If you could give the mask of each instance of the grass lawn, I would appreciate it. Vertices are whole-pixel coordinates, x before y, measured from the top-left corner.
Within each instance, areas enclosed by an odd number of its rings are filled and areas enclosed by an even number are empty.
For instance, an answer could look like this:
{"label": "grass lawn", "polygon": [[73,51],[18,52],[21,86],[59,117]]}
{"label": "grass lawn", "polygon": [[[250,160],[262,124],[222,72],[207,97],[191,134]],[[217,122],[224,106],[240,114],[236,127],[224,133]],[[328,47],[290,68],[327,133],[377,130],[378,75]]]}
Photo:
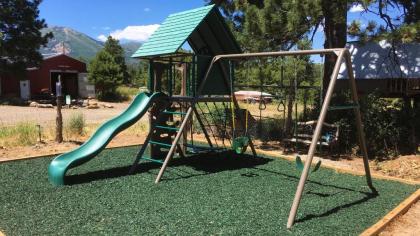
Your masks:
{"label": "grass lawn", "polygon": [[157,165],[145,162],[135,175],[125,175],[138,148],[121,148],[103,151],[97,158],[69,172],[68,182],[72,185],[57,188],[48,183],[47,168],[51,158],[45,158],[0,164],[0,230],[9,235],[85,235],[96,234],[119,235],[160,235],[164,234],[197,235],[212,235],[216,234],[233,235],[289,235],[356,235],[373,224],[419,187],[388,181],[373,181],[379,192],[379,196],[370,195],[364,177],[341,174],[323,168],[311,175],[297,217],[297,222],[290,232],[286,228],[286,221],[298,180],[299,173],[291,162],[283,160],[267,158],[230,157],[226,154],[211,156],[192,157],[184,160],[174,160],[159,185],[153,183],[159,169]]}

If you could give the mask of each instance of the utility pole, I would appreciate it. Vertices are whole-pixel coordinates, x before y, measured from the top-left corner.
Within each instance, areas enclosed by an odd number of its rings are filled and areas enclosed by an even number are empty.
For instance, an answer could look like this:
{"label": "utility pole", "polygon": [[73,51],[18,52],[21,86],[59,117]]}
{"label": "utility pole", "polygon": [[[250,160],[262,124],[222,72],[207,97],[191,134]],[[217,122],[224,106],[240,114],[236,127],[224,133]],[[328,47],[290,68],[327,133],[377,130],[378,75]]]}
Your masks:
{"label": "utility pole", "polygon": [[58,143],[62,143],[63,141],[63,133],[62,135],[63,125],[61,109],[62,91],[61,75],[58,75],[58,80],[56,83],[56,100],[57,106],[56,125],[56,134],[55,141]]}

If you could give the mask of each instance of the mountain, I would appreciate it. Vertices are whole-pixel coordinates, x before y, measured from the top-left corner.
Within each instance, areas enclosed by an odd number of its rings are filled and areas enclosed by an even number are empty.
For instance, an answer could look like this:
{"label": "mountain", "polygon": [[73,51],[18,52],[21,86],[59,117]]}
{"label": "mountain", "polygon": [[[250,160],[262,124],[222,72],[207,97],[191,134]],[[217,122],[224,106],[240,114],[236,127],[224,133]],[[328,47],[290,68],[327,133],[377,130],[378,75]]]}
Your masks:
{"label": "mountain", "polygon": [[126,62],[127,64],[131,64],[138,63],[139,60],[137,59],[131,58],[131,54],[132,56],[138,49],[141,45],[141,43],[137,42],[128,42],[124,43],[121,43],[121,45],[125,52],[125,56]]}
{"label": "mountain", "polygon": [[[55,26],[53,27],[45,28],[40,31],[44,34],[49,32],[53,32],[54,38],[50,39],[46,47],[40,48],[41,54],[61,53],[65,50],[65,53],[75,58],[83,58],[89,60],[93,59],[97,52],[103,48],[103,42],[96,40],[85,34],[77,31],[73,29],[66,27]],[[138,61],[135,59],[131,58],[131,56],[141,45],[141,43],[135,42],[128,42],[126,43],[122,43],[121,45],[125,51],[126,63],[132,64]]]}

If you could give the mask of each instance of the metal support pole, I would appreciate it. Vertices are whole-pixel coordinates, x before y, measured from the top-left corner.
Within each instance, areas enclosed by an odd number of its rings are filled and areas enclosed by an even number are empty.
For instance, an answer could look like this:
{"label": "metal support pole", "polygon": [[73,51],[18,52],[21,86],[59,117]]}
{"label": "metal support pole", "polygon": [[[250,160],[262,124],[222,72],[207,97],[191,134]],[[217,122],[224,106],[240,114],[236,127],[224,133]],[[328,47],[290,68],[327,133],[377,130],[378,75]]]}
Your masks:
{"label": "metal support pole", "polygon": [[335,84],[339,71],[344,54],[345,54],[343,49],[341,49],[335,65],[324,101],[319,118],[318,119],[317,123],[308,153],[302,173],[299,181],[294,199],[289,215],[287,223],[287,228],[290,229],[294,222],[296,215],[304,189],[305,183],[307,179],[312,161],[317,145],[317,143],[321,134],[322,127],[327,113],[329,104],[334,90]]}
{"label": "metal support pole", "polygon": [[356,84],[353,71],[352,66],[350,55],[348,50],[345,50],[345,59],[349,80],[352,95],[353,103],[358,106],[353,109],[354,111],[359,142],[360,147],[363,155],[363,161],[367,184],[374,194],[378,194],[372,183],[372,180],[369,166],[367,149],[365,140],[365,136],[364,129],[361,117],[360,108],[358,101],[359,101],[358,97]]}

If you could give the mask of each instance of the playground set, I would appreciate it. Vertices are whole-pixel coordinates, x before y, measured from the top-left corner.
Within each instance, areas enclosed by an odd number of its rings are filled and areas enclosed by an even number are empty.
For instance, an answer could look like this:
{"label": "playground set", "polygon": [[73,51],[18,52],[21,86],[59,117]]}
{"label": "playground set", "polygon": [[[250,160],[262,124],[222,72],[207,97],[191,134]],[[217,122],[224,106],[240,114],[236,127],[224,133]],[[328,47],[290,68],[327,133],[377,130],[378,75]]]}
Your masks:
{"label": "playground set", "polygon": [[[170,15],[153,34],[147,42],[142,45],[132,57],[146,60],[149,65],[148,92],[139,94],[122,114],[106,122],[81,147],[57,157],[50,163],[48,171],[50,183],[57,186],[65,184],[65,175],[68,170],[89,161],[105,148],[114,136],[135,123],[148,112],[150,123],[150,130],[144,142],[134,159],[130,173],[134,173],[141,160],[162,164],[155,183],[160,181],[172,158],[189,156],[189,154],[228,151],[238,154],[242,154],[248,151],[257,158],[257,152],[254,146],[253,138],[249,131],[253,118],[249,111],[240,107],[235,95],[235,66],[242,62],[254,59],[267,59],[313,55],[334,55],[338,58],[325,94],[317,121],[297,123],[297,125],[311,125],[315,127],[312,135],[304,137],[309,147],[307,158],[304,167],[299,160],[302,170],[287,224],[288,229],[293,225],[315,152],[318,145],[328,145],[338,137],[338,127],[332,137],[326,137],[322,133],[323,126],[332,127],[325,122],[327,111],[349,109],[354,111],[360,147],[362,152],[367,183],[372,192],[377,193],[372,183],[356,88],[350,55],[347,49],[335,49],[242,53],[237,43],[217,8],[212,5]],[[343,106],[330,106],[338,74],[343,64],[347,69],[352,97],[352,104]],[[203,134],[207,145],[193,141],[197,127]],[[284,102],[280,102],[278,112],[285,112]],[[261,89],[260,107],[265,105]],[[290,142],[297,142],[303,138],[295,136]],[[191,50],[182,49],[187,41]],[[318,169],[321,163],[317,162],[315,169]],[[150,153],[146,157],[147,149]]]}

